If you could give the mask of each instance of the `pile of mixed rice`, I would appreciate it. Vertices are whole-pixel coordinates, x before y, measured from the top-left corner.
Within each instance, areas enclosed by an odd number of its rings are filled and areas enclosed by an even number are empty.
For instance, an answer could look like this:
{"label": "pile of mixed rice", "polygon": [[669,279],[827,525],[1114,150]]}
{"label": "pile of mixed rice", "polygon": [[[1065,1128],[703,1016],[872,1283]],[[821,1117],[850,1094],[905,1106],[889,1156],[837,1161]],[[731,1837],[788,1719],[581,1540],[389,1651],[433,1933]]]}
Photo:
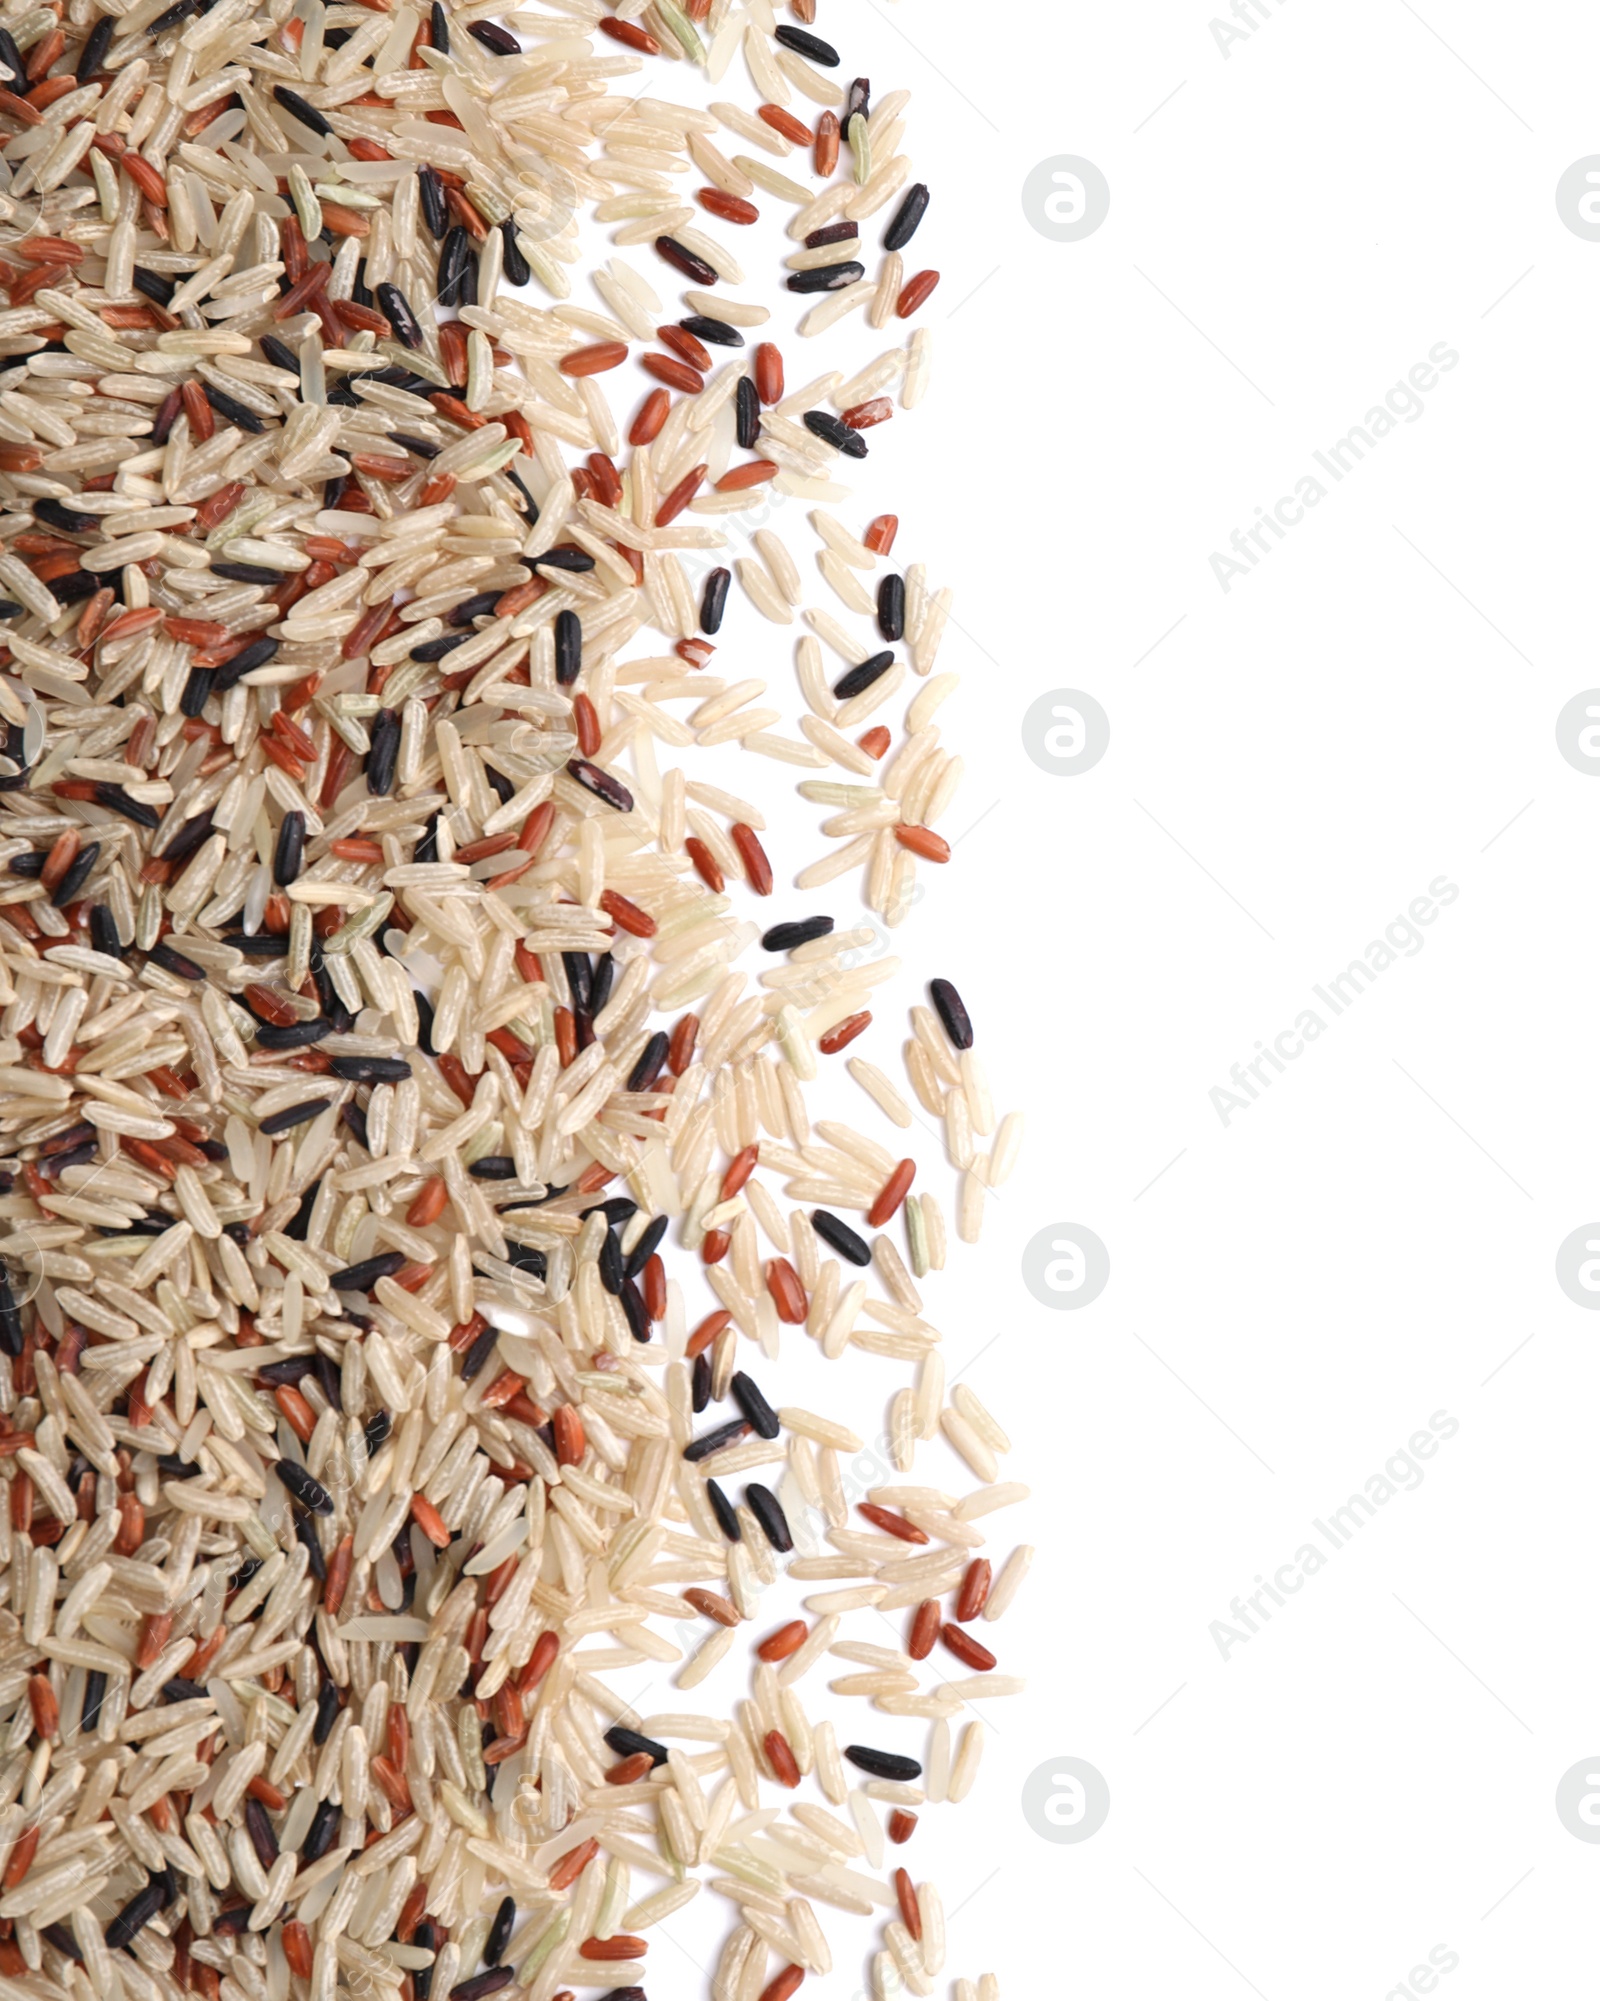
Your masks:
{"label": "pile of mixed rice", "polygon": [[[844,463],[928,382],[927,335],[792,391],[784,362],[852,313],[883,330],[915,315],[938,279],[905,259],[930,200],[900,149],[905,97],[847,83],[805,0],[780,25],[768,0],[550,0],[540,9],[311,0],[6,0],[0,40],[0,1481],[0,2001],[313,2001],[645,1994],[651,1929],[707,1890],[726,1900],[720,2001],[781,2001],[833,1965],[818,1906],[879,1919],[871,1992],[931,1994],[946,1951],[939,1896],[893,1859],[927,1807],[967,1793],[982,1749],[966,1703],[1018,1689],[979,1634],[1015,1596],[1027,1547],[991,1573],[981,1518],[1026,1494],[999,1477],[1005,1434],[945,1373],[918,1283],[945,1262],[944,1214],[899,1150],[807,1108],[811,1081],[872,1026],[875,928],[759,899],[858,873],[868,910],[898,925],[961,774],[933,719],[956,677],[930,677],[950,598],[891,562],[895,517],[852,522]],[[903,1048],[908,1083],[961,1175],[955,1233],[970,1241],[1021,1140],[1016,1117],[997,1122],[957,988],[937,978]],[[799,734],[713,661],[732,586],[740,603],[798,635]],[[857,1390],[849,1423],[780,1401],[785,1343],[906,1365],[886,1421]],[[829,852],[793,873],[758,802],[690,773],[720,743],[828,809]],[[782,352],[727,243],[766,204],[793,245],[765,292],[817,294]],[[643,1667],[690,1691],[733,1652],[751,1667],[738,1699],[639,1715],[606,1677]],[[848,1506],[841,1469],[866,1427],[905,1477]],[[976,1482],[965,1498],[910,1481],[919,1444],[941,1437]],[[893,1128],[914,1123],[901,1089],[858,1051],[840,1061]],[[844,1734],[805,1706],[805,1675],[831,1661],[858,1720]],[[771,524],[804,518],[829,611]],[[785,1621],[761,1605],[783,1573],[812,1589]],[[620,253],[596,265],[584,245],[598,223]],[[720,98],[738,55],[750,108]],[[649,1992],[686,1992],[680,1961]]]}

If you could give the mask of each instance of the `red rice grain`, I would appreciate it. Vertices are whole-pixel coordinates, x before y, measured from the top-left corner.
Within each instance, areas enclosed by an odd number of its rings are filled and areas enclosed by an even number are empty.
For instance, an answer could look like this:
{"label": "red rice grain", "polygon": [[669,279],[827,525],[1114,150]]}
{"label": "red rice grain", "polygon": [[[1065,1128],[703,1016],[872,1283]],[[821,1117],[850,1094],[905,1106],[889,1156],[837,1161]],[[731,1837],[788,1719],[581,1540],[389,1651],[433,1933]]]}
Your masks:
{"label": "red rice grain", "polygon": [[756,1654],[763,1661],[774,1663],[787,1659],[803,1645],[808,1635],[808,1629],[804,1620],[794,1620],[779,1628],[756,1646]]}
{"label": "red rice grain", "polygon": [[901,1206],[915,1178],[917,1164],[910,1157],[900,1161],[880,1191],[867,1213],[867,1221],[872,1228],[880,1228],[890,1220]]}
{"label": "red rice grain", "polygon": [[871,1024],[873,1018],[870,1011],[862,1011],[849,1016],[822,1035],[818,1042],[819,1054],[830,1055],[837,1053],[859,1037]]}
{"label": "red rice grain", "polygon": [[628,443],[637,448],[650,444],[658,436],[670,408],[670,397],[666,389],[656,389],[649,393],[633,419],[628,434]]}
{"label": "red rice grain", "polygon": [[801,1773],[787,1739],[782,1732],[775,1729],[764,1734],[763,1745],[769,1764],[778,1783],[792,1790],[800,1785]]}
{"label": "red rice grain", "polygon": [[574,350],[562,357],[558,365],[562,373],[572,377],[585,377],[608,371],[619,366],[628,358],[629,349],[625,342],[601,342]]}
{"label": "red rice grain", "polygon": [[781,1256],[768,1261],[766,1278],[767,1288],[776,1308],[779,1320],[788,1324],[803,1325],[808,1311],[805,1291],[792,1265]]}
{"label": "red rice grain", "polygon": [[979,1672],[988,1672],[996,1667],[997,1657],[973,1638],[960,1625],[945,1623],[940,1630],[940,1638],[946,1649],[965,1664]]}
{"label": "red rice grain", "polygon": [[908,282],[900,294],[896,307],[896,315],[903,320],[911,317],[925,302],[937,286],[941,275],[938,271],[929,270],[919,273]]}
{"label": "red rice grain", "polygon": [[920,1941],[923,1933],[921,1914],[915,1890],[908,1873],[904,1868],[898,1868],[893,1872],[892,1882],[902,1921],[914,1941]]}
{"label": "red rice grain", "polygon": [[772,893],[774,880],[770,863],[755,830],[745,823],[735,822],[731,828],[731,838],[744,866],[748,883],[757,895],[767,896]]}
{"label": "red rice grain", "polygon": [[801,146],[810,146],[814,140],[812,130],[782,107],[771,103],[764,103],[758,107],[757,115],[774,130],[794,144]]}
{"label": "red rice grain", "polygon": [[753,359],[754,379],[760,403],[769,407],[783,401],[785,374],[781,350],[772,342],[762,342],[756,348]]}
{"label": "red rice grain", "polygon": [[954,1616],[957,1621],[966,1623],[979,1617],[988,1601],[992,1579],[992,1567],[987,1559],[979,1558],[972,1561],[964,1572],[956,1597]]}

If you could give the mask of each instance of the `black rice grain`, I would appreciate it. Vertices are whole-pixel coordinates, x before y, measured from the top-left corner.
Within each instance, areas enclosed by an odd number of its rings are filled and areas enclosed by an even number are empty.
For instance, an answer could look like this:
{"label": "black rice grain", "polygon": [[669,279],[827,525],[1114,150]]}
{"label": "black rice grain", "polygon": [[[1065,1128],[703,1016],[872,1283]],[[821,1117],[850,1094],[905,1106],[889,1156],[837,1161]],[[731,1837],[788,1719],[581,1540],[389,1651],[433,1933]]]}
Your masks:
{"label": "black rice grain", "polygon": [[570,686],[578,679],[582,663],[582,626],[578,615],[569,609],[563,609],[557,613],[554,632],[554,652],[555,674],[558,685]]}
{"label": "black rice grain", "polygon": [[261,1049],[269,1051],[286,1051],[313,1046],[335,1031],[333,1023],[321,1015],[305,1020],[282,1025],[264,1023],[257,1026],[255,1040]]}
{"label": "black rice grain", "polygon": [[636,1278],[642,1273],[651,1256],[655,1253],[666,1233],[669,1219],[663,1214],[652,1219],[641,1234],[626,1259],[625,1270],[628,1278]]}
{"label": "black rice grain", "polygon": [[328,1281],[330,1288],[335,1291],[367,1293],[384,1277],[391,1277],[407,1263],[406,1254],[396,1251],[380,1254],[332,1273]]}
{"label": "black rice grain", "polygon": [[885,575],[880,582],[877,594],[877,621],[881,635],[886,641],[895,642],[904,638],[906,596],[904,580],[899,574],[891,572]]}
{"label": "black rice grain", "polygon": [[812,1226],[819,1236],[850,1263],[863,1268],[871,1263],[871,1251],[866,1242],[837,1217],[825,1210],[817,1209],[811,1213]]}
{"label": "black rice grain", "polygon": [[776,1496],[767,1488],[757,1483],[750,1483],[744,1490],[745,1501],[754,1514],[769,1544],[780,1553],[787,1553],[794,1548],[793,1539],[785,1513]]}
{"label": "black rice grain", "polygon": [[332,1099],[313,1099],[288,1107],[260,1121],[258,1131],[272,1137],[306,1123],[328,1107]]}
{"label": "black rice grain", "polygon": [[709,264],[669,236],[664,235],[655,239],[654,247],[659,255],[668,263],[698,284],[710,286],[718,283],[718,274]]}
{"label": "black rice grain", "polygon": [[859,262],[852,260],[792,272],[787,280],[787,289],[798,294],[811,294],[837,291],[860,281],[864,276],[864,266]]}
{"label": "black rice grain", "polygon": [[843,701],[863,692],[881,677],[894,663],[893,653],[885,651],[874,655],[846,672],[834,685],[833,691],[837,699]]}
{"label": "black rice grain", "polygon": [[721,320],[698,314],[686,317],[679,323],[686,331],[706,343],[737,348],[745,346],[744,336],[733,326]]}
{"label": "black rice grain", "polygon": [[723,566],[709,572],[703,588],[700,612],[700,629],[709,636],[719,632],[723,621],[731,582],[731,571]]}
{"label": "black rice grain", "polygon": [[334,137],[334,129],[325,117],[303,97],[283,85],[274,85],[273,95],[279,104],[294,118],[312,132],[324,137]]}
{"label": "black rice grain", "polygon": [[332,1516],[334,1509],[333,1500],[324,1487],[299,1462],[283,1457],[276,1462],[276,1471],[281,1483],[290,1494],[312,1513],[324,1517]]}
{"label": "black rice grain", "polygon": [[90,843],[80,850],[51,896],[52,908],[61,909],[76,900],[97,863],[101,851],[99,843]]}
{"label": "black rice grain", "polygon": [[76,80],[81,84],[86,82],[99,71],[109,50],[115,25],[115,16],[103,15],[97,19],[83,46],[75,72]]}
{"label": "black rice grain", "polygon": [[843,1748],[843,1756],[858,1768],[875,1778],[903,1782],[912,1782],[921,1776],[922,1766],[918,1761],[906,1756],[859,1745],[850,1745]]}
{"label": "black rice grain", "polygon": [[273,879],[278,886],[283,887],[295,882],[301,873],[306,823],[304,811],[294,810],[285,814],[280,827],[274,853],[273,868]]}
{"label": "black rice grain", "polygon": [[503,1958],[509,1941],[515,1917],[516,1905],[514,1896],[506,1895],[498,1906],[483,1953],[484,1964],[488,1967],[498,1966]]}
{"label": "black rice grain", "polygon": [[915,234],[929,206],[930,192],[926,184],[916,183],[908,190],[901,202],[882,239],[885,252],[895,252],[904,248]]}
{"label": "black rice grain", "polygon": [[855,458],[867,458],[868,449],[865,439],[832,413],[820,410],[805,412],[802,420],[808,430],[843,454]]}
{"label": "black rice grain", "polygon": [[781,44],[820,66],[830,68],[839,67],[840,55],[829,43],[803,29],[785,24],[777,27],[773,32],[776,40]]}
{"label": "black rice grain", "polygon": [[263,1869],[269,1870],[278,1859],[279,1847],[264,1805],[254,1797],[247,1797],[244,1808],[246,1828],[252,1846]]}
{"label": "black rice grain", "polygon": [[[325,1743],[333,1728],[340,1710],[338,1686],[331,1680],[324,1681],[319,1690],[316,1707],[316,1719],[313,1730],[313,1743],[319,1747]],[[334,1805],[334,1825],[338,1825],[338,1807]],[[335,1805],[332,1801],[324,1804]]]}
{"label": "black rice grain", "polygon": [[422,348],[424,338],[420,325],[404,293],[391,281],[382,281],[377,285],[375,294],[377,307],[389,321],[396,339],[409,350]]}
{"label": "black rice grain", "polygon": [[470,23],[468,33],[492,54],[503,56],[519,55],[522,48],[512,33],[494,23],[486,21]]}
{"label": "black rice grain", "polygon": [[507,218],[500,226],[504,244],[503,273],[507,283],[514,286],[521,286],[530,283],[531,269],[517,242],[514,218]]}
{"label": "black rice grain", "polygon": [[128,1901],[105,1928],[105,1943],[109,1949],[118,1950],[124,1948],[162,1908],[165,1900],[165,1883],[163,1877],[155,1877]]}
{"label": "black rice grain", "polygon": [[779,1435],[780,1425],[778,1417],[757,1385],[746,1373],[738,1372],[731,1377],[730,1387],[733,1397],[756,1432],[763,1439],[774,1439]]}
{"label": "black rice grain", "polygon": [[670,1039],[666,1031],[657,1031],[650,1038],[628,1078],[626,1088],[629,1092],[644,1092],[650,1090],[659,1077],[670,1051]]}
{"label": "black rice grain", "polygon": [[202,385],[206,399],[219,416],[252,434],[265,434],[266,426],[264,419],[240,400],[206,380]]}
{"label": "black rice grain", "polygon": [[[191,960],[163,941],[158,941],[151,949],[148,956],[151,961],[178,977],[196,983],[203,982],[205,977],[203,970]],[[264,1131],[268,1130],[268,1122],[264,1121],[260,1129]]]}
{"label": "black rice grain", "polygon": [[214,671],[213,692],[222,693],[234,687],[247,673],[270,662],[278,652],[282,641],[271,637],[262,637],[245,646]]}
{"label": "black rice grain", "polygon": [[650,1754],[654,1767],[667,1763],[669,1753],[664,1745],[636,1731],[619,1724],[604,1731],[604,1741],[622,1759],[642,1752]]}
{"label": "black rice grain", "polygon": [[741,1418],[724,1423],[684,1448],[682,1458],[689,1463],[696,1463],[728,1445],[746,1436],[750,1428],[747,1421]]}
{"label": "black rice grain", "polygon": [[432,236],[438,241],[444,237],[449,226],[444,184],[434,169],[425,165],[418,169],[418,184],[419,202],[423,217]]}
{"label": "black rice grain", "polygon": [[[327,1799],[318,1804],[300,1851],[302,1861],[308,1865],[322,1858],[331,1847],[340,1822],[340,1810],[336,1802]],[[325,1690],[333,1686],[325,1683]]]}
{"label": "black rice grain", "polygon": [[214,670],[197,668],[191,670],[186,680],[180,699],[180,711],[186,718],[193,720],[200,717],[213,690]]}
{"label": "black rice grain", "polygon": [[930,982],[929,990],[934,1006],[951,1041],[958,1050],[967,1050],[973,1046],[974,1033],[969,1013],[958,992],[950,981],[940,978]]}
{"label": "black rice grain", "polygon": [[632,811],[635,803],[632,793],[622,783],[600,767],[585,759],[571,759],[565,768],[570,776],[594,795],[620,812],[627,813]]}
{"label": "black rice grain", "polygon": [[733,1505],[715,1480],[708,1480],[706,1484],[706,1494],[719,1528],[730,1543],[742,1542],[742,1528]]}
{"label": "black rice grain", "polygon": [[411,1066],[403,1057],[337,1056],[329,1059],[328,1074],[344,1081],[369,1084],[405,1082],[412,1075]]}
{"label": "black rice grain", "polygon": [[738,382],[735,399],[735,419],[736,441],[741,449],[753,451],[759,439],[761,427],[761,407],[759,394],[753,378],[743,375]]}
{"label": "black rice grain", "polygon": [[626,1276],[622,1251],[615,1232],[608,1230],[601,1243],[597,1262],[600,1279],[605,1290],[614,1297],[620,1296]]}
{"label": "black rice grain", "polygon": [[371,796],[385,796],[392,790],[401,737],[401,718],[396,710],[384,708],[374,717],[370,730],[370,747],[367,759],[367,786]]}
{"label": "black rice grain", "polygon": [[770,952],[789,952],[804,944],[832,933],[835,921],[831,916],[820,915],[814,917],[775,925],[763,934],[761,941],[763,950]]}

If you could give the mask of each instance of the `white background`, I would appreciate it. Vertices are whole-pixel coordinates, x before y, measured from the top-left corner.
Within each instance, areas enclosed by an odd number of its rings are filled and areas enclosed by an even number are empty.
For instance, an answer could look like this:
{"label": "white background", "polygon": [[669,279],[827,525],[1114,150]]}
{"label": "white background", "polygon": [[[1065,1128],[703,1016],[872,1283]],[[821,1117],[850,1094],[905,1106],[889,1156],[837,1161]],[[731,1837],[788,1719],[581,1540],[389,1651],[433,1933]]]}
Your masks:
{"label": "white background", "polygon": [[[990,1753],[973,1802],[930,1812],[904,1860],[940,1881],[952,1916],[949,1974],[995,1969],[1007,1994],[1385,1997],[1441,1944],[1460,1957],[1443,1994],[1591,1993],[1597,1849],[1573,1839],[1554,1812],[1557,1779],[1600,1746],[1594,1666],[1595,1323],[1555,1285],[1556,1246],[1594,1216],[1594,823],[1600,792],[1556,753],[1556,713],[1594,682],[1592,466],[1600,433],[1600,249],[1562,227],[1553,196],[1562,171],[1600,146],[1600,22],[1580,7],[1289,0],[1223,57],[1203,0],[1027,10],[1014,34],[954,0],[856,1],[819,22],[878,90],[913,89],[911,150],[936,202],[906,268],[938,263],[936,387],[924,408],[878,432],[856,516],[897,505],[904,559],[957,586],[957,621],[940,662],[967,677],[948,721],[969,761],[956,858],[896,941],[915,974],[951,973],[969,1000],[1000,1103],[1030,1112],[1025,1163],[928,1303],[952,1360],[1012,1431],[1028,1518],[993,1517],[1000,1552],[1021,1532],[1042,1547],[1025,1599],[990,1637],[1031,1693],[989,1706]],[[1250,1109],[1224,1127],[1207,1097],[1441,874],[1461,892],[1424,937]],[[1223,1660],[1208,1629],[1439,1410],[1460,1432],[1266,1628]],[[1226,595],[1209,562],[1441,341],[1461,356],[1406,423]],[[1052,688],[1087,689],[1111,715],[1110,753],[1082,778],[1050,777],[1023,753],[1023,711]],[[1021,1250],[1038,1229],[1073,1221],[1110,1246],[1111,1284],[1081,1313],[1047,1311],[1022,1286]],[[1064,1754],[1090,1760],[1110,1784],[1110,1821],[1081,1846],[1041,1840],[1019,1805],[1028,1774]],[[1108,222],[1082,243],[1050,242],[1023,215],[1022,183],[1044,159],[1088,157],[1112,189]],[[852,1992],[860,1961],[843,1959],[827,1991]]]}

